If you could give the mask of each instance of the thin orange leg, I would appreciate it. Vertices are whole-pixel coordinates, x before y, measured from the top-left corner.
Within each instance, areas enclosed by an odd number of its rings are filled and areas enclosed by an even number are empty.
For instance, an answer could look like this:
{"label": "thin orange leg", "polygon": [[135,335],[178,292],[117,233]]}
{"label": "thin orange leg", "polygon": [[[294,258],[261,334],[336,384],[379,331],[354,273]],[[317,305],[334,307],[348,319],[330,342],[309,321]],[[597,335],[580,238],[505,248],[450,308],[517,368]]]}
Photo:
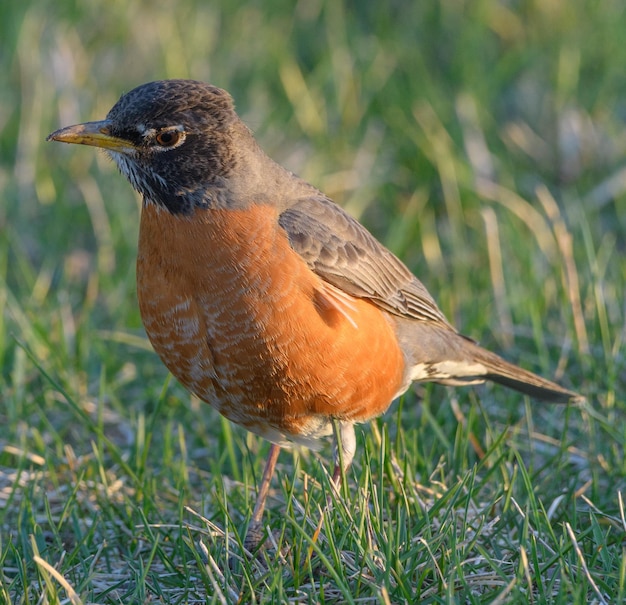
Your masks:
{"label": "thin orange leg", "polygon": [[255,506],[247,531],[244,541],[244,546],[249,552],[253,552],[257,550],[263,537],[262,518],[272,478],[280,451],[280,446],[272,443],[263,473]]}

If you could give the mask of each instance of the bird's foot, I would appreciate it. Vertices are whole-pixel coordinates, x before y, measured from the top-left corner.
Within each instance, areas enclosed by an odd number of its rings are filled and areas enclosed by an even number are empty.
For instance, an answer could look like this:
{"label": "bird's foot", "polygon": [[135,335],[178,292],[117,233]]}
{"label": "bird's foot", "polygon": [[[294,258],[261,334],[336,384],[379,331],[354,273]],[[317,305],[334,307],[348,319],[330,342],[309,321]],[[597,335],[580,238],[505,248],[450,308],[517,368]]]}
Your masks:
{"label": "bird's foot", "polygon": [[265,532],[262,522],[251,520],[246,533],[243,544],[245,550],[252,555],[258,557],[259,552],[271,546],[271,542],[268,538],[263,542]]}
{"label": "bird's foot", "polygon": [[[275,530],[270,536],[266,537],[265,528],[261,522],[251,520],[243,541],[243,551],[242,555],[244,560],[253,561],[259,565],[263,570],[267,570],[271,561],[276,558],[285,561],[290,549],[289,545],[284,545],[278,551],[278,545],[281,539],[281,532]],[[242,562],[240,556],[232,555],[229,560],[229,567],[234,571],[238,561]]]}

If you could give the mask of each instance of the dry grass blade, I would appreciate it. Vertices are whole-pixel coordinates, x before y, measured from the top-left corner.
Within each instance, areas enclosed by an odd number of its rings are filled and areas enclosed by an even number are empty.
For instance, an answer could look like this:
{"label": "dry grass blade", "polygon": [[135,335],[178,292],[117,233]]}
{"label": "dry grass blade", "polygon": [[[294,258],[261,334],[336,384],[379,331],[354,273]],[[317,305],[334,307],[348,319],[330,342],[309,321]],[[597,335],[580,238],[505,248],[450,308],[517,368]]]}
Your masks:
{"label": "dry grass blade", "polygon": [[555,200],[545,186],[539,186],[537,190],[537,195],[552,223],[556,240],[565,266],[563,280],[569,299],[576,329],[580,352],[584,354],[589,354],[589,343],[580,296],[580,282],[573,251],[573,242],[571,234],[568,230]]}
{"label": "dry grass blade", "polygon": [[570,523],[566,522],[565,525],[571,541],[576,553],[585,576],[587,580],[593,589],[599,601],[603,605],[608,605],[608,602],[605,597],[599,589],[590,572],[583,554]]}
{"label": "dry grass blade", "polygon": [[83,602],[68,581],[64,578],[62,574],[46,561],[38,555],[34,555],[33,559],[39,568],[43,570],[57,581],[65,591],[72,604],[73,605],[83,605]]}

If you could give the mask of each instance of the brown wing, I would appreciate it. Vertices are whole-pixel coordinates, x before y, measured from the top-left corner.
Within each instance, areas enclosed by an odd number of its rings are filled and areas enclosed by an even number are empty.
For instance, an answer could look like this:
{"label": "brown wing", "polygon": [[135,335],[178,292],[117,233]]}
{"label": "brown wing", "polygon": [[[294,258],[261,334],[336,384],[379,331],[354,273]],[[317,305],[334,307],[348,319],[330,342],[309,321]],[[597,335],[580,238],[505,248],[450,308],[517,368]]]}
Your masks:
{"label": "brown wing", "polygon": [[434,323],[456,331],[449,323],[423,285],[398,258],[383,246],[358,222],[336,204],[327,198],[321,196],[301,199],[279,215],[279,224],[287,232],[291,246],[321,278],[354,297],[368,299],[381,308],[396,315]]}

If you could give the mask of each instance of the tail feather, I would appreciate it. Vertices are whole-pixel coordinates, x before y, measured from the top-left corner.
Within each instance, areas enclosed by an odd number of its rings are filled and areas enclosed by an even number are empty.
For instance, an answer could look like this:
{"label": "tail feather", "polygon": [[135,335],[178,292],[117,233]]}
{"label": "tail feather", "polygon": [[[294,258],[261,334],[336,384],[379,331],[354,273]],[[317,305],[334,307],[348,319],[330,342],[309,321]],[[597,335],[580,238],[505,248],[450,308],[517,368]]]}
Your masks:
{"label": "tail feather", "polygon": [[455,332],[422,324],[413,323],[410,338],[401,338],[401,345],[409,360],[410,366],[410,379],[416,381],[429,381],[456,386],[482,383],[488,380],[516,390],[534,398],[555,403],[574,403],[583,401],[584,397],[557,384],[511,363],[483,348]]}
{"label": "tail feather", "polygon": [[519,391],[534,398],[555,403],[570,403],[581,402],[584,398],[572,391],[568,390],[553,382],[506,361],[497,355],[476,346],[480,351],[480,357],[487,370],[485,379]]}

